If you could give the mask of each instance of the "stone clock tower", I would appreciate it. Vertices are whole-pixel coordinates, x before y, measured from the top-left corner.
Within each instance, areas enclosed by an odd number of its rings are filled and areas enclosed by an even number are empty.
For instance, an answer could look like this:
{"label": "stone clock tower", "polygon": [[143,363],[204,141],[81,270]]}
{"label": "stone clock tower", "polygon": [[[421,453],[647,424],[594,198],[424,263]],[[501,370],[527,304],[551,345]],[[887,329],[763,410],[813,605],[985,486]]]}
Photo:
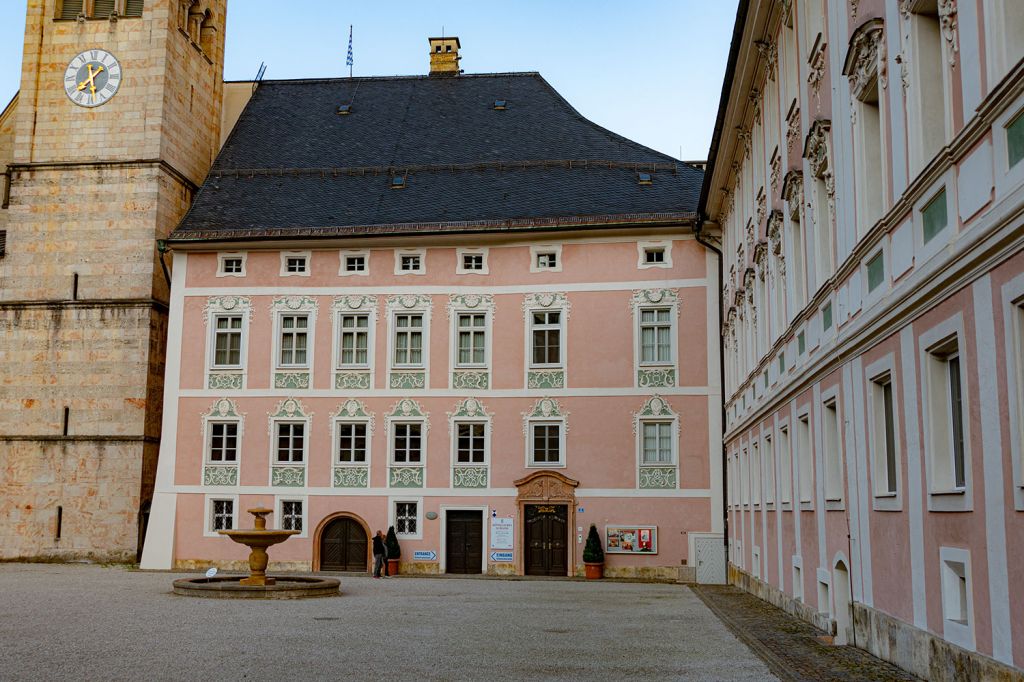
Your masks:
{"label": "stone clock tower", "polygon": [[223,79],[223,52],[226,0],[28,0],[21,91],[0,119],[0,168],[5,207],[0,214],[0,304],[0,557],[92,557],[106,560],[135,559],[148,511],[158,450],[169,287],[158,246],[188,208],[218,149]]}

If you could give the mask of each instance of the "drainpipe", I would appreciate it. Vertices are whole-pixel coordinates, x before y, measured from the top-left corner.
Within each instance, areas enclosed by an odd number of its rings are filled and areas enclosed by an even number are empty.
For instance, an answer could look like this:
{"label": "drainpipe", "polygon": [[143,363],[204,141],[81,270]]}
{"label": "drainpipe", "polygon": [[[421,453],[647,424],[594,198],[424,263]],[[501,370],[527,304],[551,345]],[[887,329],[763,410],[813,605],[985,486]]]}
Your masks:
{"label": "drainpipe", "polygon": [[157,240],[156,244],[159,255],[159,259],[169,291],[171,287],[171,277],[166,263],[164,257],[166,253],[170,251],[170,249],[167,244],[166,240]]}
{"label": "drainpipe", "polygon": [[[720,377],[720,391],[721,427],[723,431],[722,454],[722,480],[723,484],[722,497],[723,531],[723,540],[725,555],[726,573],[726,583],[728,583],[728,572],[729,550],[728,540],[729,528],[728,503],[728,465],[724,437],[724,432],[726,420],[726,412],[724,404],[725,375],[724,368],[724,350],[720,339],[718,345]],[[724,318],[722,295],[724,285],[722,251],[708,241],[703,232],[706,216],[700,213],[692,230],[696,241],[717,255],[718,265],[718,281],[717,296],[719,311],[719,340],[721,337],[721,331]]]}

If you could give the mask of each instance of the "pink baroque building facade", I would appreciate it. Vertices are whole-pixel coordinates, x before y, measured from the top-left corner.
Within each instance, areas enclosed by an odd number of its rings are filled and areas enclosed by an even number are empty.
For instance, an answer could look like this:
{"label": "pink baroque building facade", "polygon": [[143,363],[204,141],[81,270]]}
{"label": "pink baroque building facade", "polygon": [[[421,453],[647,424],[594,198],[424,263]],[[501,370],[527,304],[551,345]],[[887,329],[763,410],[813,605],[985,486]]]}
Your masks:
{"label": "pink baroque building facade", "polygon": [[582,572],[582,544],[592,523],[605,541],[607,574],[691,580],[724,580],[717,282],[717,258],[692,235],[702,172],[605,131],[581,117],[536,74],[433,74],[423,77],[263,82],[248,102],[186,218],[168,240],[173,258],[164,418],[155,494],[142,562],[143,568],[242,567],[246,551],[215,531],[249,525],[246,510],[260,503],[275,508],[275,525],[302,532],[272,552],[272,568],[367,571],[370,534],[395,526],[404,572],[572,575]]}
{"label": "pink baroque building facade", "polygon": [[723,295],[729,569],[731,581],[918,675],[932,679],[1015,679],[1024,660],[1024,593],[1019,565],[1024,548],[1024,375],[1024,212],[1024,13],[1019,3],[1002,0],[791,0],[741,3],[700,206],[722,233],[725,279]]}

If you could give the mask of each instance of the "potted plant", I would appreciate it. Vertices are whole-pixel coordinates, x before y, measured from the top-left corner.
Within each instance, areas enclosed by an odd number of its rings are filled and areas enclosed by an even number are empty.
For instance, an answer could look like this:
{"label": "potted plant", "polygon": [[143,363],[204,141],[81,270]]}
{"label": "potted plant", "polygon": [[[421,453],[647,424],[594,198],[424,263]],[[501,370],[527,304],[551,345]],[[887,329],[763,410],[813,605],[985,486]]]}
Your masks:
{"label": "potted plant", "polygon": [[399,560],[401,553],[400,547],[394,527],[390,526],[387,533],[386,540],[386,546],[388,566],[388,576],[394,576],[399,574]]}
{"label": "potted plant", "polygon": [[587,579],[599,579],[603,578],[604,553],[600,536],[595,525],[591,524],[583,553],[583,558],[585,566],[585,575]]}

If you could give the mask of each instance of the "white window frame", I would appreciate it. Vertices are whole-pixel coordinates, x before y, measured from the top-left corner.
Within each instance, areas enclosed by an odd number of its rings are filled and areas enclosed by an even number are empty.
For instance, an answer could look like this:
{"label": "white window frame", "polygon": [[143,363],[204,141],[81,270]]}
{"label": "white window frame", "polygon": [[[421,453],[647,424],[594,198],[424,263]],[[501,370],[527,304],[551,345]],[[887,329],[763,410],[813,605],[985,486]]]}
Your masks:
{"label": "white window frame", "polygon": [[[223,252],[218,254],[218,264],[216,277],[220,278],[227,277],[246,277],[247,256],[247,252]],[[225,269],[225,260],[241,259],[241,271],[237,273],[227,272]]]}
{"label": "white window frame", "polygon": [[[869,365],[864,370],[867,407],[868,431],[868,443],[870,455],[872,502],[874,511],[902,511],[903,488],[902,467],[901,432],[899,388],[896,369],[895,355],[890,353]],[[894,432],[896,492],[889,492],[886,485],[888,481],[886,444],[885,444],[884,399],[881,388],[887,383],[891,386],[893,414],[893,426]]]}
{"label": "white window frame", "polygon": [[[774,447],[781,474],[784,478],[780,479],[779,494],[778,498],[780,508],[785,511],[791,511],[794,497],[794,485],[792,448],[793,432],[788,418],[777,424],[778,437]],[[786,485],[781,485],[782,481],[786,481]],[[786,454],[783,459],[782,455],[784,450]]]}
{"label": "white window frame", "polygon": [[[794,431],[791,435],[791,447],[794,443],[799,456],[794,465],[796,476],[794,495],[795,500],[794,509],[798,506],[801,511],[809,511],[814,509],[816,482],[815,472],[817,468],[815,454],[814,424],[809,405],[805,404],[798,408],[794,424]],[[803,427],[807,429],[807,436],[806,443],[802,442],[800,431]],[[810,499],[804,499],[805,474],[807,474],[807,489],[810,495]]]}
{"label": "white window frame", "polygon": [[[670,269],[673,267],[672,260],[672,246],[673,242],[670,240],[662,240],[660,241],[643,241],[637,243],[638,257],[637,267],[641,270],[648,269]],[[664,260],[659,263],[650,263],[646,261],[646,257],[647,251],[660,250],[664,253]]]}
{"label": "white window frame", "polygon": [[[526,313],[527,328],[526,339],[526,349],[527,367],[534,370],[559,369],[566,371],[566,340],[567,330],[566,319],[568,315],[567,307],[554,306],[547,308],[534,306],[527,308]],[[559,312],[559,363],[533,363],[533,334],[534,330],[533,313],[547,313],[550,312]],[[552,328],[544,326],[544,330]]]}
{"label": "white window frame", "polygon": [[[564,417],[553,417],[551,418],[535,418],[527,420],[526,447],[526,467],[532,469],[555,468],[565,468],[567,459],[566,452],[566,435],[567,425]],[[534,429],[535,425],[557,425],[559,429],[559,451],[560,459],[556,462],[534,462],[533,455]]]}
{"label": "white window frame", "polygon": [[[370,467],[372,460],[372,437],[373,431],[371,418],[366,417],[337,417],[332,420],[332,439],[331,458],[333,467]],[[366,447],[365,460],[361,462],[344,462],[339,459],[341,429],[342,425],[363,425],[366,430]]]}
{"label": "white window frame", "polygon": [[[204,452],[203,459],[204,465],[219,466],[232,466],[239,467],[242,455],[243,420],[239,418],[206,416],[204,419],[204,426],[203,430],[204,438]],[[236,445],[236,456],[234,461],[215,461],[211,459],[212,455],[212,428],[214,424],[235,424],[237,428]]]}
{"label": "white window frame", "polygon": [[[297,276],[304,277],[309,277],[311,274],[311,251],[280,251],[280,277],[293,277]],[[291,258],[305,258],[305,268],[303,272],[288,272],[288,260]]]}
{"label": "white window frame", "polygon": [[309,513],[308,496],[302,495],[294,495],[283,494],[275,496],[275,513],[274,517],[277,522],[277,528],[283,529],[284,518],[283,509],[285,502],[300,502],[302,505],[302,528],[301,532],[290,537],[301,539],[309,537]]}
{"label": "white window frame", "polygon": [[[345,277],[348,276],[369,276],[370,264],[370,249],[348,249],[339,251],[339,276]],[[364,269],[360,271],[350,271],[347,269],[348,259],[353,257],[362,257],[364,260]]]}
{"label": "white window frame", "polygon": [[[460,247],[456,249],[456,275],[485,275],[489,274],[489,249],[485,247],[477,247],[473,248],[467,247]],[[466,269],[464,266],[464,257],[468,255],[480,255],[482,258],[482,267],[479,269]]]}
{"label": "white window frame", "polygon": [[[954,644],[970,651],[975,650],[975,619],[970,551],[965,549],[940,546],[939,566],[942,602],[943,628],[943,637]],[[962,567],[965,590],[966,603],[964,606],[967,620],[965,624],[952,617],[954,608],[959,605],[953,600],[953,589],[959,591],[958,574],[954,568],[957,564]]]}
{"label": "white window frame", "polygon": [[1013,489],[1015,510],[1024,512],[1024,274],[1020,274],[1002,286],[1001,292],[1005,340],[1007,392],[1010,434],[1010,448],[1014,480]]}
{"label": "white window frame", "polygon": [[[234,311],[209,312],[208,325],[210,332],[210,339],[208,344],[207,361],[207,372],[240,372],[244,376],[247,365],[247,357],[249,314],[248,309]],[[240,332],[240,348],[239,365],[216,365],[216,343],[218,334],[217,324],[218,318],[241,317],[242,321]]]}
{"label": "white window frame", "polygon": [[[308,372],[312,375],[314,354],[315,336],[314,332],[316,318],[314,310],[285,310],[277,309],[274,314],[273,370],[279,372],[299,371]],[[305,316],[307,320],[306,335],[306,364],[281,364],[283,321],[284,316],[295,317]]]}
{"label": "white window frame", "polygon": [[[396,417],[388,420],[388,461],[389,467],[417,467],[426,468],[428,426],[424,417]],[[398,462],[395,458],[395,427],[401,425],[413,425],[418,425],[420,429],[420,458],[418,462]]]}
{"label": "white window frame", "polygon": [[760,451],[762,458],[762,477],[764,481],[764,507],[769,510],[774,509],[778,498],[777,492],[776,449],[773,434],[769,430],[762,435]]}
{"label": "white window frame", "polygon": [[[967,381],[970,369],[965,353],[967,346],[963,315],[960,311],[920,334],[918,341],[921,385],[924,442],[922,443],[925,459],[928,490],[927,503],[928,511],[973,511],[973,484],[970,418],[971,398]],[[962,489],[947,486],[936,481],[935,464],[933,460],[936,455],[934,443],[934,412],[942,410],[942,428],[947,427],[949,401],[947,377],[941,387],[933,387],[930,370],[933,359],[933,348],[955,337],[961,369],[960,373],[964,448],[964,472],[965,484]],[[940,389],[945,398],[939,407],[932,403]],[[948,464],[952,471],[953,461]]]}
{"label": "white window frame", "polygon": [[749,470],[750,476],[751,495],[750,496],[752,509],[761,509],[763,498],[763,476],[762,472],[763,466],[760,444],[759,440],[751,440],[749,446],[750,466]]}
{"label": "white window frame", "polygon": [[[451,366],[456,369],[466,369],[489,370],[491,366],[492,352],[492,314],[490,310],[480,308],[476,309],[460,308],[454,308],[451,315],[452,323]],[[459,319],[461,315],[484,315],[484,326],[480,330],[484,335],[484,361],[480,363],[463,363],[459,361],[459,350],[460,334]],[[474,332],[479,328],[471,327]]]}
{"label": "white window frame", "polygon": [[211,494],[204,495],[204,510],[203,533],[203,537],[220,538],[225,537],[213,529],[213,503],[216,501],[229,501],[233,502],[232,521],[232,529],[239,529],[239,494]]}
{"label": "white window frame", "polygon": [[[388,350],[389,369],[394,370],[425,370],[429,363],[429,350],[428,346],[429,330],[429,312],[422,309],[412,309],[408,310],[391,310],[389,321],[390,328]],[[421,315],[421,324],[420,328],[421,338],[421,362],[417,364],[400,364],[396,362],[397,338],[399,331],[397,324],[397,317],[405,315]],[[407,327],[402,329],[409,330],[413,327]],[[408,350],[411,354],[411,345]]]}
{"label": "white window frame", "polygon": [[[375,308],[354,310],[336,310],[334,325],[335,329],[334,340],[334,366],[336,371],[366,370],[371,372],[374,365],[375,331],[376,323],[376,313]],[[367,325],[365,329],[367,336],[367,362],[360,364],[344,364],[341,343],[345,330],[342,324],[342,319],[349,316],[367,316]]]}
{"label": "white window frame", "polygon": [[[955,204],[955,197],[956,179],[954,173],[955,168],[951,168],[945,173],[925,192],[921,193],[920,197],[914,204],[912,213],[914,248],[914,255],[913,259],[914,267],[918,268],[937,254],[945,250],[955,234],[958,221],[958,214]],[[924,237],[924,217],[923,210],[945,189],[945,195],[947,218],[947,225],[941,230],[929,241],[925,244]]]}
{"label": "white window frame", "polygon": [[[678,309],[674,303],[655,304],[637,306],[634,334],[635,340],[635,366],[640,369],[657,368],[675,368],[677,364],[678,331],[676,323]],[[644,324],[642,320],[643,313],[647,311],[658,311],[663,310],[668,311],[669,341],[669,359],[665,361],[660,360],[646,361],[642,360],[642,331]],[[657,348],[657,338],[655,338],[655,348]]]}
{"label": "white window frame", "polygon": [[[414,275],[426,275],[426,248],[402,248],[394,250],[394,273],[397,276]],[[414,270],[406,270],[402,269],[402,256],[419,256],[419,267]]]}
{"label": "white window frame", "polygon": [[[843,405],[840,399],[838,386],[822,392],[820,405],[821,411],[820,425],[821,429],[822,456],[821,460],[824,476],[819,477],[821,481],[823,496],[827,510],[843,510],[844,506],[846,493],[845,464],[845,457],[843,437]],[[829,436],[828,430],[825,426],[826,414],[827,409],[834,409],[836,420],[836,427],[835,440],[831,445],[835,448],[834,457],[835,474],[838,478],[838,497],[835,496],[835,491],[830,491],[829,476],[831,472],[829,462],[830,445],[827,441]]]}
{"label": "white window frame", "polygon": [[[638,419],[637,436],[637,457],[638,467],[661,467],[678,466],[678,432],[679,427],[678,416],[670,416],[667,412],[665,416],[651,417],[646,417]],[[670,441],[670,460],[666,462],[644,462],[644,451],[643,447],[644,427],[650,424],[661,424],[668,425]]]}
{"label": "white window frame", "polygon": [[[388,526],[395,526],[396,536],[401,540],[423,540],[424,497],[406,496],[392,496],[388,498]],[[417,533],[399,533],[397,526],[397,505],[400,503],[414,503],[417,505],[416,526]]]}
{"label": "white window frame", "polygon": [[[461,467],[479,467],[484,466],[488,468],[488,488],[489,486],[491,455],[491,441],[492,431],[490,418],[486,417],[473,418],[467,417],[460,417],[451,419],[451,450],[450,455],[452,468]],[[484,426],[484,458],[482,462],[458,462],[458,427],[463,424],[480,425]],[[454,472],[451,476],[454,480]],[[450,484],[454,487],[454,481]]]}
{"label": "white window frame", "polygon": [[[562,272],[563,267],[562,248],[562,244],[536,244],[530,246],[530,273]],[[541,267],[538,262],[538,256],[543,254],[554,254],[556,263],[553,267],[549,266]]]}
{"label": "white window frame", "polygon": [[[309,417],[299,418],[275,418],[271,420],[270,437],[270,459],[272,467],[294,467],[301,466],[308,469],[309,451],[309,444],[311,432]],[[288,424],[299,424],[304,426],[302,445],[302,462],[291,461],[283,462],[278,460],[278,448],[279,426]]]}

